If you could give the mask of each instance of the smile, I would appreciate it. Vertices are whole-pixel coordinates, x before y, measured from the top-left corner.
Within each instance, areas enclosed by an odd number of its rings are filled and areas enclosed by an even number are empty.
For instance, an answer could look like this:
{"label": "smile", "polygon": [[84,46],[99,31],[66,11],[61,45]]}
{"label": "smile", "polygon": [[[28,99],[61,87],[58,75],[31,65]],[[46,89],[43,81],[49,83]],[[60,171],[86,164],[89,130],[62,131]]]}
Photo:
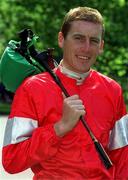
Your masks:
{"label": "smile", "polygon": [[78,58],[86,60],[89,60],[89,57],[85,56],[78,56]]}

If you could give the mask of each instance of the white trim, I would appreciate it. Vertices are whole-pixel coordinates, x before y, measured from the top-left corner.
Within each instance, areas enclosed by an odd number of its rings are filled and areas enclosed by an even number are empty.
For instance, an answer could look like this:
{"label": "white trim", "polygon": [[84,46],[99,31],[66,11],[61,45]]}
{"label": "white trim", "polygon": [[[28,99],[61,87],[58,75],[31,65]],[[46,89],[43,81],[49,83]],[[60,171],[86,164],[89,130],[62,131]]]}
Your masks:
{"label": "white trim", "polygon": [[5,146],[9,144],[15,144],[23,141],[31,137],[32,133],[34,130],[34,129],[38,127],[38,122],[35,120],[30,118],[18,117],[14,117],[9,119],[8,120],[6,126],[4,138],[4,143],[3,143],[4,145],[2,146]]}
{"label": "white trim", "polygon": [[111,150],[113,150],[124,147],[124,146],[128,145],[128,114],[127,114],[124,116],[119,120],[115,123],[115,125],[110,134],[109,144],[108,148]]}

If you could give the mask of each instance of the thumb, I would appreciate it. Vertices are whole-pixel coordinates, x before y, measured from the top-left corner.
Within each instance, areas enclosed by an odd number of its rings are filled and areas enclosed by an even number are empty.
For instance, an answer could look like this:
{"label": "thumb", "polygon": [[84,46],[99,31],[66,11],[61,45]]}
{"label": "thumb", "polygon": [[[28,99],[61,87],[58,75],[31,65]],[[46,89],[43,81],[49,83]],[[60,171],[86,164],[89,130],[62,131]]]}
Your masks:
{"label": "thumb", "polygon": [[67,98],[66,97],[66,95],[62,92],[63,99]]}

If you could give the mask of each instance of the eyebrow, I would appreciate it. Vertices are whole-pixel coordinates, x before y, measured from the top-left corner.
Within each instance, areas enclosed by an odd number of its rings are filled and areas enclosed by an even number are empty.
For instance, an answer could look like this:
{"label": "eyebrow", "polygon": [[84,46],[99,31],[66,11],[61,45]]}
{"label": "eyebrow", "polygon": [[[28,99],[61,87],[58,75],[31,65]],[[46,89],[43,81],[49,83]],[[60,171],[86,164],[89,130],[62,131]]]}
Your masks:
{"label": "eyebrow", "polygon": [[86,36],[78,32],[76,32],[72,34],[74,35],[72,36],[79,36],[84,37]]}
{"label": "eyebrow", "polygon": [[[83,38],[86,38],[86,36],[81,33],[77,32],[76,32],[71,35],[73,36],[79,36]],[[99,37],[93,36],[89,38],[94,39],[100,42],[101,38]]]}

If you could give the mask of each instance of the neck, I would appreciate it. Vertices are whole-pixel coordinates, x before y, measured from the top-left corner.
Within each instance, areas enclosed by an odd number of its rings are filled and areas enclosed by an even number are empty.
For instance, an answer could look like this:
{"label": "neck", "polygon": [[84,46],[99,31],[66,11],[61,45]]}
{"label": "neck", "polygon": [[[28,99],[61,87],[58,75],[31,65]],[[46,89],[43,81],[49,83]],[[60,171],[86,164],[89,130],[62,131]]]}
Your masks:
{"label": "neck", "polygon": [[75,78],[77,82],[77,86],[78,85],[82,84],[85,79],[86,79],[90,72],[90,69],[88,72],[82,73],[77,73],[73,71],[72,71],[65,67],[62,61],[61,60],[59,67],[61,72],[67,76],[73,78],[74,80]]}

